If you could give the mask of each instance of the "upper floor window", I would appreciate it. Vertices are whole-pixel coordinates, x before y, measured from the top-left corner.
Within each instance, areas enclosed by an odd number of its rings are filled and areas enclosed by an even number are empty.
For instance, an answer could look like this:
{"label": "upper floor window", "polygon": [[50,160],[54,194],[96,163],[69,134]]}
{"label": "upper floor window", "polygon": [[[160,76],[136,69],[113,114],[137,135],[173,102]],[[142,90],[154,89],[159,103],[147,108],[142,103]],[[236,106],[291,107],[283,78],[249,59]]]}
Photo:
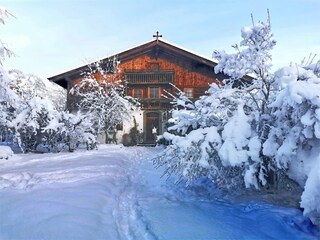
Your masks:
{"label": "upper floor window", "polygon": [[143,97],[143,90],[141,89],[133,89],[133,97],[136,98],[142,99]]}
{"label": "upper floor window", "polygon": [[152,98],[159,98],[159,87],[150,87],[149,90],[149,97]]}
{"label": "upper floor window", "polygon": [[191,98],[195,97],[194,96],[193,92],[193,88],[184,88],[184,92],[186,97]]}

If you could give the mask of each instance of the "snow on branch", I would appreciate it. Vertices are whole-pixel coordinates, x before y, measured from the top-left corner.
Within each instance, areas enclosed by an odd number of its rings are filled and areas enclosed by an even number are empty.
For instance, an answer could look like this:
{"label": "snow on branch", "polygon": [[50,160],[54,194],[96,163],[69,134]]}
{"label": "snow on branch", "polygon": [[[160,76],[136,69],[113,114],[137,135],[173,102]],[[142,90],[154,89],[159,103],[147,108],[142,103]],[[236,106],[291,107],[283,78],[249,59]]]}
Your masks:
{"label": "snow on branch", "polygon": [[6,8],[0,6],[0,23],[5,24],[5,20],[8,18],[10,17],[8,16],[14,17],[14,15],[9,12]]}
{"label": "snow on branch", "polygon": [[[234,46],[236,52],[230,54],[223,51],[215,51],[213,57],[220,61],[214,69],[216,73],[223,73],[229,76],[224,82],[224,86],[211,85],[207,93],[199,99],[193,103],[193,108],[187,109],[185,104],[187,100],[181,92],[174,102],[178,107],[172,112],[171,125],[162,137],[171,144],[153,160],[157,166],[166,166],[165,174],[170,175],[175,173],[179,180],[184,180],[187,184],[191,184],[200,178],[205,177],[221,187],[228,189],[254,188],[262,192],[271,190],[278,194],[288,193],[294,195],[301,196],[301,205],[304,209],[304,213],[315,223],[320,224],[320,183],[319,179],[320,163],[320,61],[314,63],[315,55],[311,55],[300,65],[284,67],[275,72],[271,72],[271,52],[276,43],[271,30],[270,17],[268,13],[268,20],[264,22],[254,22],[251,26],[243,27],[241,33],[242,41]],[[239,83],[244,79],[244,85]],[[249,73],[253,78],[248,77]]]}

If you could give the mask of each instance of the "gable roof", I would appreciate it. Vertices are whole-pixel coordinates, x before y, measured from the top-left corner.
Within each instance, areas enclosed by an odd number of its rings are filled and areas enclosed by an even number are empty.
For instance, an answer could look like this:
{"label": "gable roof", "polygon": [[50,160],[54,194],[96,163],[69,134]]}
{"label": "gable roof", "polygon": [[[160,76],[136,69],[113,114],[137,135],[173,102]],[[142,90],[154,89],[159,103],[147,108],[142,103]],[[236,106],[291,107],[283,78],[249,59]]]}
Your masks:
{"label": "gable roof", "polygon": [[[200,55],[176,45],[162,39],[155,39],[132,48],[126,50],[116,54],[100,59],[101,60],[116,56],[119,61],[123,62],[145,54],[155,49],[164,49],[166,52],[171,54],[171,55],[183,57],[207,66],[212,68],[217,65],[217,61]],[[72,79],[77,77],[87,68],[87,64],[59,74],[48,78],[51,81],[55,82],[64,79]]]}

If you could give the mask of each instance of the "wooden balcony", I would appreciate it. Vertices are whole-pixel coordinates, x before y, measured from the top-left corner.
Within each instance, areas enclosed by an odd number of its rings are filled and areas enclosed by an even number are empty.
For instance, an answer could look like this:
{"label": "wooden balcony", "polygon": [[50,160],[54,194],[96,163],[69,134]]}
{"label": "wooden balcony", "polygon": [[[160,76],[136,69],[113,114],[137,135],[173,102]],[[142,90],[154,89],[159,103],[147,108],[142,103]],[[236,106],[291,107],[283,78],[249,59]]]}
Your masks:
{"label": "wooden balcony", "polygon": [[140,100],[141,104],[141,108],[142,110],[149,109],[149,110],[152,109],[156,110],[163,109],[170,109],[172,108],[171,101],[167,99],[163,98],[159,99],[145,98]]}
{"label": "wooden balcony", "polygon": [[150,72],[146,71],[144,72],[138,71],[140,72],[133,71],[131,72],[125,72],[125,78],[127,82],[127,84],[166,84],[173,83],[174,75],[174,71],[160,71]]}
{"label": "wooden balcony", "polygon": [[[139,101],[141,104],[141,109],[146,110],[144,109],[155,110],[165,110],[170,109],[172,108],[171,101],[171,100],[164,98],[143,98],[145,99],[140,99]],[[69,94],[68,93],[67,109],[70,111],[74,111],[78,110],[77,105],[81,98],[80,97]]]}

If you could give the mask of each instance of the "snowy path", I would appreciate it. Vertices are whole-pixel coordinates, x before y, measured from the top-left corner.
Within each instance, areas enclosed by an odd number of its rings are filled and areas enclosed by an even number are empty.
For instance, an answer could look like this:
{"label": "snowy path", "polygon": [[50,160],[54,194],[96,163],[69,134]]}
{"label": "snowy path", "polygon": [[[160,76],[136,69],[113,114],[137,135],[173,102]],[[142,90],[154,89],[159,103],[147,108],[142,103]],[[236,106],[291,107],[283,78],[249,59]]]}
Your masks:
{"label": "snowy path", "polygon": [[151,148],[124,148],[112,146],[101,146],[98,151],[38,155],[34,154],[20,155],[9,161],[0,161],[0,239],[68,239],[215,239],[317,239],[315,231],[298,210],[278,207],[256,203],[238,204],[230,204],[224,201],[200,199],[196,197],[193,192],[175,185],[170,181],[160,180],[161,171],[155,169],[146,159],[158,150]]}

